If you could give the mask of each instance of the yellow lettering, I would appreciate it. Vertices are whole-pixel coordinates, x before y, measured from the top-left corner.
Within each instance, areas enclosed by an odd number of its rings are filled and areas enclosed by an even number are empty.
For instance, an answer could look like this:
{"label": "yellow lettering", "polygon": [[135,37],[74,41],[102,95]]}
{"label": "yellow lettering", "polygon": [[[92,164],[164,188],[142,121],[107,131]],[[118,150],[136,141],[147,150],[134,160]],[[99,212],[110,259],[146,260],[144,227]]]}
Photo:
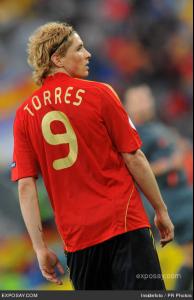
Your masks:
{"label": "yellow lettering", "polygon": [[45,90],[47,91],[44,91],[43,95],[44,99],[44,103],[46,107],[47,106],[47,102],[50,104],[52,104],[51,97],[51,92],[49,90]]}
{"label": "yellow lettering", "polygon": [[57,87],[55,90],[55,103],[56,105],[59,101],[60,105],[62,103],[61,98],[62,91],[61,87]]}
{"label": "yellow lettering", "polygon": [[69,87],[66,91],[65,98],[64,97],[65,103],[69,104],[71,102],[68,100],[69,99],[67,98],[72,96],[72,94],[68,92],[71,90],[73,90],[73,87]]}
{"label": "yellow lettering", "polygon": [[41,107],[42,106],[39,98],[37,97],[39,96],[34,96],[32,99],[32,103],[34,108],[36,109],[34,110],[39,110]]}
{"label": "yellow lettering", "polygon": [[73,105],[78,106],[80,105],[83,99],[81,95],[80,97],[80,93],[82,93],[82,94],[86,92],[85,90],[79,89],[76,94],[76,99],[80,100],[78,101],[80,102],[73,102]]}
{"label": "yellow lettering", "polygon": [[34,116],[34,114],[30,109],[28,106],[28,103],[24,108],[24,110],[28,111],[28,113],[32,116]]}
{"label": "yellow lettering", "polygon": [[[69,152],[67,156],[56,159],[53,162],[53,168],[56,170],[62,170],[66,168],[72,167],[76,161],[78,156],[78,143],[76,135],[74,130],[67,116],[63,112],[59,111],[52,111],[47,113],[44,117],[42,121],[42,132],[45,139],[48,144],[55,146],[65,144],[69,145]],[[62,123],[64,125],[66,132],[58,134],[55,134],[52,132],[51,125],[53,121],[58,121]]]}

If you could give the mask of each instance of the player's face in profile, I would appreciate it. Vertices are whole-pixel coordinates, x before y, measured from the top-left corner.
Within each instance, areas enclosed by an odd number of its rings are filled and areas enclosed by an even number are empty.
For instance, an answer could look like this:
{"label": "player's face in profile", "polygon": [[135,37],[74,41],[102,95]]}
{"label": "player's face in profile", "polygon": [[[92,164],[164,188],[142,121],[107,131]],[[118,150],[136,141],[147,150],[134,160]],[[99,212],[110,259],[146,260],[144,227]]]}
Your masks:
{"label": "player's face in profile", "polygon": [[77,33],[73,33],[72,39],[72,43],[68,49],[64,57],[62,58],[63,66],[70,76],[80,78],[84,78],[88,76],[89,74],[89,61],[91,57],[91,54],[86,50],[80,37]]}

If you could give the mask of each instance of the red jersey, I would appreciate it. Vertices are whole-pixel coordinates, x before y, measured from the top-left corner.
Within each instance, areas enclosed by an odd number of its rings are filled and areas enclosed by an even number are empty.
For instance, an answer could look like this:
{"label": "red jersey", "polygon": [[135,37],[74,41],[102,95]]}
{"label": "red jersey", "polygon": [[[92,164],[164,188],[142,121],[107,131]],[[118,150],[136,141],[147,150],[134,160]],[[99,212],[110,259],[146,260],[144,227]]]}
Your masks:
{"label": "red jersey", "polygon": [[118,97],[111,87],[105,84],[72,78],[63,73],[58,73],[53,76],[49,76],[44,82],[43,86],[34,93],[17,111],[14,126],[14,161],[12,167],[12,181],[27,177],[37,177],[40,170],[53,208],[57,226],[67,251],[72,252],[100,243],[118,234],[144,227],[149,227],[149,223],[141,201],[140,195],[121,155],[122,152],[129,153],[141,147],[141,141],[137,132],[124,110]]}

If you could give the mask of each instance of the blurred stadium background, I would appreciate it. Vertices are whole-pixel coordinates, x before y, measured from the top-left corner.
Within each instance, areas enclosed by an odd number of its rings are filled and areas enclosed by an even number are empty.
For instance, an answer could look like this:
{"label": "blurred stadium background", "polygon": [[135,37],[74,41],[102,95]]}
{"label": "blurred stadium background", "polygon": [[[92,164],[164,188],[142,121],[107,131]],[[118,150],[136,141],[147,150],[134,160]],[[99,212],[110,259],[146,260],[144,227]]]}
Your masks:
{"label": "blurred stadium background", "polygon": [[[31,71],[26,62],[26,46],[29,35],[40,25],[48,21],[68,21],[76,27],[85,42],[86,46],[93,55],[90,78],[92,80],[108,82],[118,91],[121,99],[127,87],[132,83],[144,82],[151,86],[157,101],[158,118],[165,123],[177,129],[188,141],[192,141],[192,48],[193,0],[44,0],[0,0],[0,258],[0,289],[58,289],[53,285],[49,285],[42,277],[39,271],[35,257],[25,230],[19,208],[17,197],[17,186],[10,182],[10,170],[9,165],[12,159],[12,148],[13,142],[12,129],[14,114],[18,106],[35,88],[31,78]],[[50,247],[56,251],[64,264],[66,264],[59,238],[56,233],[52,218],[52,213],[49,206],[46,193],[40,180],[39,185],[40,201],[45,230]],[[176,273],[183,259],[180,248],[173,244],[159,252],[164,273]],[[190,180],[192,180],[192,148],[185,161]],[[174,279],[166,279],[167,288],[172,289],[174,285]],[[71,285],[65,278],[65,284],[61,289],[71,289]]]}

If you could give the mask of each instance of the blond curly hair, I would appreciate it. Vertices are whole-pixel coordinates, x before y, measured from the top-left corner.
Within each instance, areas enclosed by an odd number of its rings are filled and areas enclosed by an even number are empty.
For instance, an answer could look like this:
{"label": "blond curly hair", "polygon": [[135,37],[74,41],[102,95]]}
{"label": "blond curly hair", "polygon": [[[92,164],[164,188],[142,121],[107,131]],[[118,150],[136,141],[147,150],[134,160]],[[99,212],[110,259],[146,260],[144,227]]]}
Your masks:
{"label": "blond curly hair", "polygon": [[51,57],[53,53],[57,53],[59,55],[64,55],[71,43],[71,35],[74,31],[73,27],[66,23],[51,22],[39,27],[30,37],[28,43],[27,51],[28,55],[28,64],[32,67],[33,71],[33,79],[37,85],[42,85],[43,81],[52,71],[53,63],[52,65]]}

